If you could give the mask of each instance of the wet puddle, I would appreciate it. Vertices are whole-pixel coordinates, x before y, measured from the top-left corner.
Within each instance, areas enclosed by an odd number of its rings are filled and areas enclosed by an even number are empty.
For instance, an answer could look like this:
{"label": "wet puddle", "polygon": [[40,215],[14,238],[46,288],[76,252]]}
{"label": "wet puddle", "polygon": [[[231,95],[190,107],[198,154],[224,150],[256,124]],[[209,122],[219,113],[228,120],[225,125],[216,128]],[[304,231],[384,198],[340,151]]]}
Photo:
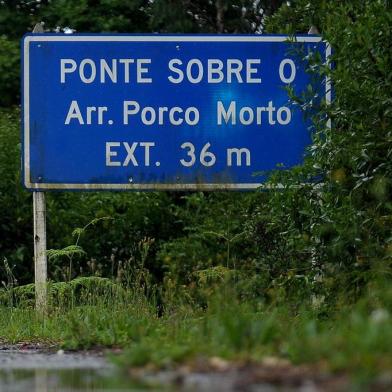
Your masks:
{"label": "wet puddle", "polygon": [[50,353],[31,350],[2,350],[0,354],[0,392],[27,391],[31,392],[62,391],[133,391],[146,390],[145,386],[132,381],[127,375],[122,373],[101,355],[88,353]]}
{"label": "wet puddle", "polygon": [[216,370],[207,372],[191,370],[157,371],[142,369],[128,373],[122,372],[101,354],[92,352],[77,352],[73,353],[51,352],[35,350],[7,349],[0,350],[0,392],[12,392],[21,391],[36,392],[59,391],[152,391],[211,391],[215,392],[240,391],[258,392],[301,391],[311,392],[322,391],[343,391],[347,385],[339,382],[330,384],[327,377],[316,380],[308,372],[289,366],[269,366],[222,371]]}

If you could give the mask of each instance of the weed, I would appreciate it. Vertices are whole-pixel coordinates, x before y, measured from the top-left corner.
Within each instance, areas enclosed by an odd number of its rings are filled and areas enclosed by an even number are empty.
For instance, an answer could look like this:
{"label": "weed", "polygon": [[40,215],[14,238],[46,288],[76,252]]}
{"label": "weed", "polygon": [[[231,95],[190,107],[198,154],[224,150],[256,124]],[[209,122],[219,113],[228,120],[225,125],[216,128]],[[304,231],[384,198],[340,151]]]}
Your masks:
{"label": "weed", "polygon": [[72,232],[72,236],[76,237],[75,244],[73,244],[61,249],[51,249],[47,250],[47,255],[50,261],[56,261],[64,257],[68,258],[68,281],[71,281],[72,277],[72,272],[73,260],[74,256],[79,256],[87,254],[79,244],[82,234],[86,232],[89,227],[95,225],[99,222],[104,220],[113,219],[109,217],[102,217],[100,218],[96,218],[92,220],[87,224],[83,227],[77,228]]}

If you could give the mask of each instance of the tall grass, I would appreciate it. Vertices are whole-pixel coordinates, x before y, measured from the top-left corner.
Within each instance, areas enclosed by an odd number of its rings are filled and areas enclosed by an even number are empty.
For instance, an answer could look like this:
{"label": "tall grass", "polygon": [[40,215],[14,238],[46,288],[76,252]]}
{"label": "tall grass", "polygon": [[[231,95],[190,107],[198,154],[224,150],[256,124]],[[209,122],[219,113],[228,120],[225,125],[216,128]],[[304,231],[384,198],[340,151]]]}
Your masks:
{"label": "tall grass", "polygon": [[[69,349],[84,349],[103,346],[108,347],[123,346],[139,338],[141,332],[152,320],[157,318],[154,304],[143,296],[134,291],[109,286],[105,279],[94,278],[90,287],[76,283],[70,288],[72,281],[68,284],[49,286],[49,291],[52,295],[50,299],[50,309],[47,317],[43,317],[36,313],[26,293],[22,301],[18,300],[18,307],[3,306],[0,311],[0,339],[4,342],[12,343],[27,342],[51,344]],[[102,279],[104,283],[104,291],[99,286]],[[30,286],[28,292],[34,290]]]}

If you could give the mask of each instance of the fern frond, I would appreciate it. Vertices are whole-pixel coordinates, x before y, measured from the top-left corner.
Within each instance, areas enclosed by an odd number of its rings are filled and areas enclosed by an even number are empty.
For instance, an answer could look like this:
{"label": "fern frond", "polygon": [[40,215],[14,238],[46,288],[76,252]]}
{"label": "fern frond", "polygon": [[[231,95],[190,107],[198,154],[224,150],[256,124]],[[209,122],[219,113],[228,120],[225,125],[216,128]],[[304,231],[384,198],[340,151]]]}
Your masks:
{"label": "fern frond", "polygon": [[80,237],[86,230],[89,226],[91,226],[95,225],[99,222],[104,220],[108,220],[115,219],[109,216],[104,216],[106,217],[95,218],[93,219],[87,224],[82,228],[77,228],[72,232],[72,236],[75,237]]}
{"label": "fern frond", "polygon": [[223,281],[229,276],[232,271],[229,269],[223,266],[214,266],[216,267],[212,267],[202,270],[198,270],[193,272],[193,275],[198,279],[199,283],[203,283],[204,284],[208,282],[206,281],[216,281],[218,280]]}
{"label": "fern frond", "polygon": [[73,237],[78,236],[80,236],[84,231],[84,229],[82,228],[75,228],[72,233],[72,235]]}
{"label": "fern frond", "polygon": [[61,249],[51,249],[47,250],[47,255],[49,259],[50,260],[60,258],[66,256],[66,257],[70,257],[74,255],[83,255],[87,253],[83,250],[83,248],[77,245],[71,245]]}

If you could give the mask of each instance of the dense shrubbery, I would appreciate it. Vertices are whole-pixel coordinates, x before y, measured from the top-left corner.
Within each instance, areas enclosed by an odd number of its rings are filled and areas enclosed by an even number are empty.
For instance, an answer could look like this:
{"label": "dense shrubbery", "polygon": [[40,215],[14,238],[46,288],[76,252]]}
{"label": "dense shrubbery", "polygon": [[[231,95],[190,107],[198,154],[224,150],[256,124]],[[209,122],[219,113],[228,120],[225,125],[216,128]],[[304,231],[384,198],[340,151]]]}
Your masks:
{"label": "dense shrubbery", "polygon": [[[1,262],[3,265],[3,258],[8,258],[9,264],[18,266],[14,273],[22,282],[31,278],[31,265],[32,226],[31,213],[32,199],[29,193],[24,191],[21,186],[20,175],[20,150],[19,110],[15,109],[0,109],[0,203],[1,209],[0,232],[0,252]],[[5,271],[2,271],[1,276],[3,281],[5,276]]]}
{"label": "dense shrubbery", "polygon": [[[306,32],[311,25],[315,25],[334,48],[332,72],[322,65],[318,70],[332,77],[335,98],[331,107],[321,103],[318,116],[314,118],[314,141],[304,166],[288,172],[281,171],[271,176],[271,183],[284,184],[279,191],[247,193],[53,193],[48,196],[48,220],[49,248],[61,248],[74,242],[72,231],[96,218],[109,216],[114,219],[100,221],[83,233],[79,242],[87,254],[75,257],[73,275],[98,275],[117,278],[130,266],[136,271],[145,271],[149,283],[164,283],[164,288],[176,288],[179,296],[192,296],[204,304],[210,286],[221,280],[232,279],[245,297],[256,296],[268,301],[294,296],[303,301],[336,303],[337,292],[348,293],[353,301],[370,281],[389,278],[392,249],[391,223],[392,219],[391,188],[392,118],[391,39],[392,10],[388,1],[359,1],[335,2],[298,0],[283,4],[266,22],[266,32],[283,33]],[[52,28],[57,23],[86,31],[217,31],[221,27],[217,12],[207,19],[212,10],[201,2],[192,2],[192,9],[181,8],[180,1],[164,14],[157,0],[151,8],[142,2],[135,2],[122,13],[123,2],[111,1],[111,17],[99,17],[110,2],[100,2],[95,11],[87,12],[88,1],[78,2],[77,9],[57,0],[28,16],[19,8],[20,28],[27,30],[42,16]],[[1,223],[0,258],[5,257],[21,284],[32,279],[31,195],[20,187],[19,160],[19,108],[1,109],[0,126],[0,187]],[[13,40],[21,36],[4,23],[0,43],[0,82],[3,105],[17,101],[15,74],[18,54]],[[224,32],[251,32],[261,28],[259,14],[249,6],[244,16],[239,18],[235,7],[231,8],[223,1]],[[66,276],[67,261],[57,257],[49,267],[53,280],[63,280]],[[12,11],[13,4],[0,5],[0,14]],[[185,17],[175,19],[175,26],[169,23],[174,12]],[[319,184],[305,183],[308,178],[320,178]],[[275,11],[280,2],[272,2],[268,13]],[[326,125],[326,116],[332,120],[331,130]],[[309,97],[298,97],[301,105]]]}
{"label": "dense shrubbery", "polygon": [[286,26],[286,32],[291,33],[306,30],[309,25],[316,25],[324,37],[333,47],[333,68],[330,73],[334,88],[334,100],[332,105],[321,110],[333,121],[330,130],[321,117],[315,119],[314,142],[305,166],[273,180],[283,182],[287,186],[298,185],[306,179],[323,172],[323,182],[317,186],[306,185],[271,194],[268,231],[281,240],[273,252],[281,251],[282,245],[289,263],[283,272],[297,266],[301,272],[299,279],[309,279],[318,290],[322,288],[334,295],[337,288],[355,295],[369,281],[389,276],[391,264],[391,236],[390,225],[392,217],[391,190],[392,119],[391,100],[392,81],[390,71],[392,63],[391,36],[392,8],[386,1],[354,1],[341,3],[318,1],[296,1],[289,7],[285,5],[266,23],[269,31],[282,32],[282,26]]}

